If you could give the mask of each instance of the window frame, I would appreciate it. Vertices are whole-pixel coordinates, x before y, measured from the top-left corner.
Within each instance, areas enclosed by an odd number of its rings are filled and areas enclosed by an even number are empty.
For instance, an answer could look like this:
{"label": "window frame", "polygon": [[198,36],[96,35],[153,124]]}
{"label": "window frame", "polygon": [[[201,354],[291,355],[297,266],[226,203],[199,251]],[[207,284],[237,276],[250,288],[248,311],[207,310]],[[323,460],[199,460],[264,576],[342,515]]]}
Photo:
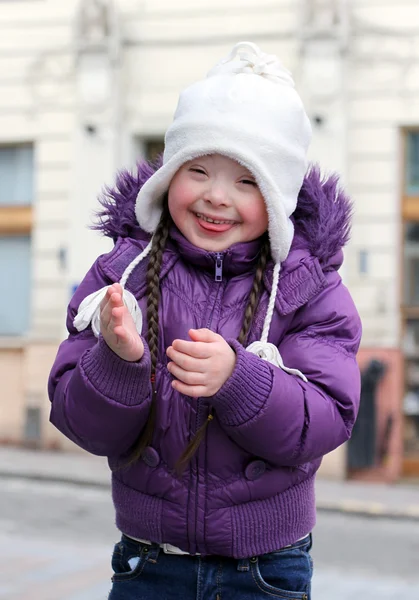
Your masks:
{"label": "window frame", "polygon": [[401,182],[402,192],[402,219],[403,223],[407,221],[415,221],[419,222],[419,186],[415,193],[411,193],[408,188],[408,148],[409,134],[414,133],[419,135],[419,126],[414,127],[404,128],[402,130],[403,141],[402,139],[403,150],[402,183]]}
{"label": "window frame", "polygon": [[410,161],[410,149],[409,147],[414,134],[418,144],[418,164],[419,162],[419,129],[413,128],[406,131],[405,154],[406,159],[405,160],[404,187],[405,195],[408,197],[419,197],[419,163],[416,167],[418,176],[418,181],[414,183],[410,183],[410,178],[412,170],[411,167],[412,163]]}
{"label": "window frame", "polygon": [[[16,204],[11,201],[9,204],[0,204],[0,235],[6,236],[11,235],[30,235],[33,227],[33,211],[32,204]],[[9,143],[0,144],[0,148],[21,148],[31,146],[33,154],[34,156],[35,150],[33,141],[25,141],[27,142]]]}
{"label": "window frame", "polygon": [[[24,203],[17,204],[12,201],[0,205],[0,237],[10,238],[23,237],[32,237],[34,220],[33,199],[31,203],[22,204]],[[0,332],[0,348],[21,348],[24,346],[29,334],[29,329],[13,335]],[[7,148],[32,147],[33,161],[32,165],[33,175],[35,177],[35,144],[33,140],[25,140],[25,141],[1,143],[0,148]]]}
{"label": "window frame", "polygon": [[139,159],[148,161],[154,164],[163,153],[164,149],[164,133],[158,134],[147,135],[134,133],[131,138],[132,142],[132,158],[136,161]]}
{"label": "window frame", "polygon": [[[408,391],[417,388],[411,376],[412,368],[419,368],[419,353],[417,349],[409,350],[406,346],[406,337],[409,327],[409,322],[411,327],[413,322],[419,322],[419,304],[413,305],[406,292],[411,284],[407,279],[409,275],[409,255],[413,257],[414,252],[406,246],[407,229],[410,223],[419,224],[419,188],[409,189],[409,167],[408,163],[409,157],[409,137],[411,133],[419,134],[419,126],[401,127],[401,153],[402,161],[400,167],[400,193],[401,205],[400,212],[401,216],[400,223],[400,258],[401,270],[400,291],[401,347],[404,359],[404,374],[403,399]],[[415,451],[411,453],[406,446],[405,432],[403,434],[403,462],[402,471],[405,476],[419,475],[419,454]],[[403,404],[403,431],[414,418],[406,413]]]}

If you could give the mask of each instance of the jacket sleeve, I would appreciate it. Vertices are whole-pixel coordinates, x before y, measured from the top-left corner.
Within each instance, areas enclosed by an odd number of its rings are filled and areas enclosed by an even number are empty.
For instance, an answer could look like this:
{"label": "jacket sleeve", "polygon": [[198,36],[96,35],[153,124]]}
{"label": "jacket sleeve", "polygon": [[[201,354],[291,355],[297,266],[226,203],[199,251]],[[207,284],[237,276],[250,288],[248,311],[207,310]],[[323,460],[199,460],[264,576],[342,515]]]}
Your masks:
{"label": "jacket sleeve", "polygon": [[360,393],[360,374],[356,359],[361,337],[361,325],[359,317],[348,291],[335,271],[327,274],[329,285],[318,295],[296,313],[291,328],[278,347],[285,365],[300,370],[307,378],[308,382],[277,367],[248,352],[235,341],[230,342],[237,354],[236,366],[231,377],[210,401],[216,410],[219,421],[229,436],[247,451],[278,466],[297,466],[321,457],[339,446],[349,438],[358,412]]}
{"label": "jacket sleeve", "polygon": [[107,345],[103,338],[96,339],[90,327],[79,333],[72,323],[83,297],[111,283],[107,280],[96,262],[78,288],[68,307],[67,320],[68,337],[60,346],[49,377],[48,392],[52,404],[50,418],[51,422],[66,436],[82,448],[94,454],[109,456],[118,456],[129,449],[138,437],[147,419],[151,400],[150,367],[150,358],[147,344],[144,341],[145,353],[141,360],[136,363],[127,362],[118,357]]}

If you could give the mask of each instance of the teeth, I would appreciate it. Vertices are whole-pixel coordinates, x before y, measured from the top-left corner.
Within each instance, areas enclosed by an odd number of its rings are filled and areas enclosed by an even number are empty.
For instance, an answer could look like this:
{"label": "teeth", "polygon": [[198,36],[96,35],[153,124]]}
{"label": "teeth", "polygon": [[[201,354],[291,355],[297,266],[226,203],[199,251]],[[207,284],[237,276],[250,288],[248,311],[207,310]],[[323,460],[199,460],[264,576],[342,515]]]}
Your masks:
{"label": "teeth", "polygon": [[201,219],[207,222],[217,224],[230,224],[234,222],[232,221],[228,221],[214,220],[203,215],[199,213],[196,213],[196,216]]}

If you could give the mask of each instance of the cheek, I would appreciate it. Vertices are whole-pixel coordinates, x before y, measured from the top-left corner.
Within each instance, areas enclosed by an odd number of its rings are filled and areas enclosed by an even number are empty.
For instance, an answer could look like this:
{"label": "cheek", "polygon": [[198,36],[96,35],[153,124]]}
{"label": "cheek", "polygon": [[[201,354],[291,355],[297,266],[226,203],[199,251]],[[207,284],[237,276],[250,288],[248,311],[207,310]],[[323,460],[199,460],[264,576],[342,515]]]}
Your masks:
{"label": "cheek", "polygon": [[188,198],[188,191],[187,187],[180,182],[176,182],[170,186],[168,193],[168,202],[169,210],[172,215],[180,213],[186,209],[189,203]]}
{"label": "cheek", "polygon": [[248,204],[243,215],[248,223],[248,224],[253,226],[262,232],[266,230],[268,226],[268,216],[265,205],[264,200],[256,202],[253,201]]}

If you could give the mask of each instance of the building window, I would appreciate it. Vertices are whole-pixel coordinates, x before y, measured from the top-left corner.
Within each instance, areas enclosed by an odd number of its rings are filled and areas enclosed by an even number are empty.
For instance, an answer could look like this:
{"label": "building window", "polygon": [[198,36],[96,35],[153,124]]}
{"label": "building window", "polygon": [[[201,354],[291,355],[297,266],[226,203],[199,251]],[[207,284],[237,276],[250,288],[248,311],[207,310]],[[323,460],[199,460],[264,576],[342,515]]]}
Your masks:
{"label": "building window", "polygon": [[9,290],[8,294],[0,294],[0,336],[21,336],[27,333],[29,326],[30,271],[30,236],[17,235],[15,236],[0,236],[0,276],[2,281],[8,283],[2,289]]}
{"label": "building window", "polygon": [[33,201],[33,150],[32,146],[26,145],[18,146],[0,147],[0,179],[1,183],[0,190],[0,206],[14,206],[31,205]]}
{"label": "building window", "polygon": [[404,145],[404,163],[402,167],[403,176],[402,205],[403,235],[402,241],[403,255],[403,293],[401,314],[403,337],[403,348],[405,363],[404,408],[404,452],[403,469],[404,475],[419,476],[419,127],[403,131]]}
{"label": "building window", "polygon": [[404,225],[404,255],[405,259],[404,272],[404,279],[405,283],[404,290],[404,303],[406,307],[419,307],[419,222],[406,222]]}
{"label": "building window", "polygon": [[419,131],[412,131],[407,133],[406,154],[406,194],[409,196],[419,196]]}
{"label": "building window", "polygon": [[163,153],[164,149],[164,140],[161,138],[156,138],[154,139],[148,139],[144,141],[145,158],[148,160],[154,161],[158,159]]}
{"label": "building window", "polygon": [[30,280],[32,214],[33,192],[34,187],[33,180],[34,171],[33,162],[33,146],[29,144],[10,146],[0,147],[0,276],[2,282],[7,282],[11,293],[9,298],[0,298],[0,336],[24,336],[29,329],[30,301]]}
{"label": "building window", "polygon": [[138,137],[134,139],[134,154],[135,152],[134,160],[143,159],[154,162],[163,154],[164,148],[164,138],[157,136],[152,137],[142,138]]}

